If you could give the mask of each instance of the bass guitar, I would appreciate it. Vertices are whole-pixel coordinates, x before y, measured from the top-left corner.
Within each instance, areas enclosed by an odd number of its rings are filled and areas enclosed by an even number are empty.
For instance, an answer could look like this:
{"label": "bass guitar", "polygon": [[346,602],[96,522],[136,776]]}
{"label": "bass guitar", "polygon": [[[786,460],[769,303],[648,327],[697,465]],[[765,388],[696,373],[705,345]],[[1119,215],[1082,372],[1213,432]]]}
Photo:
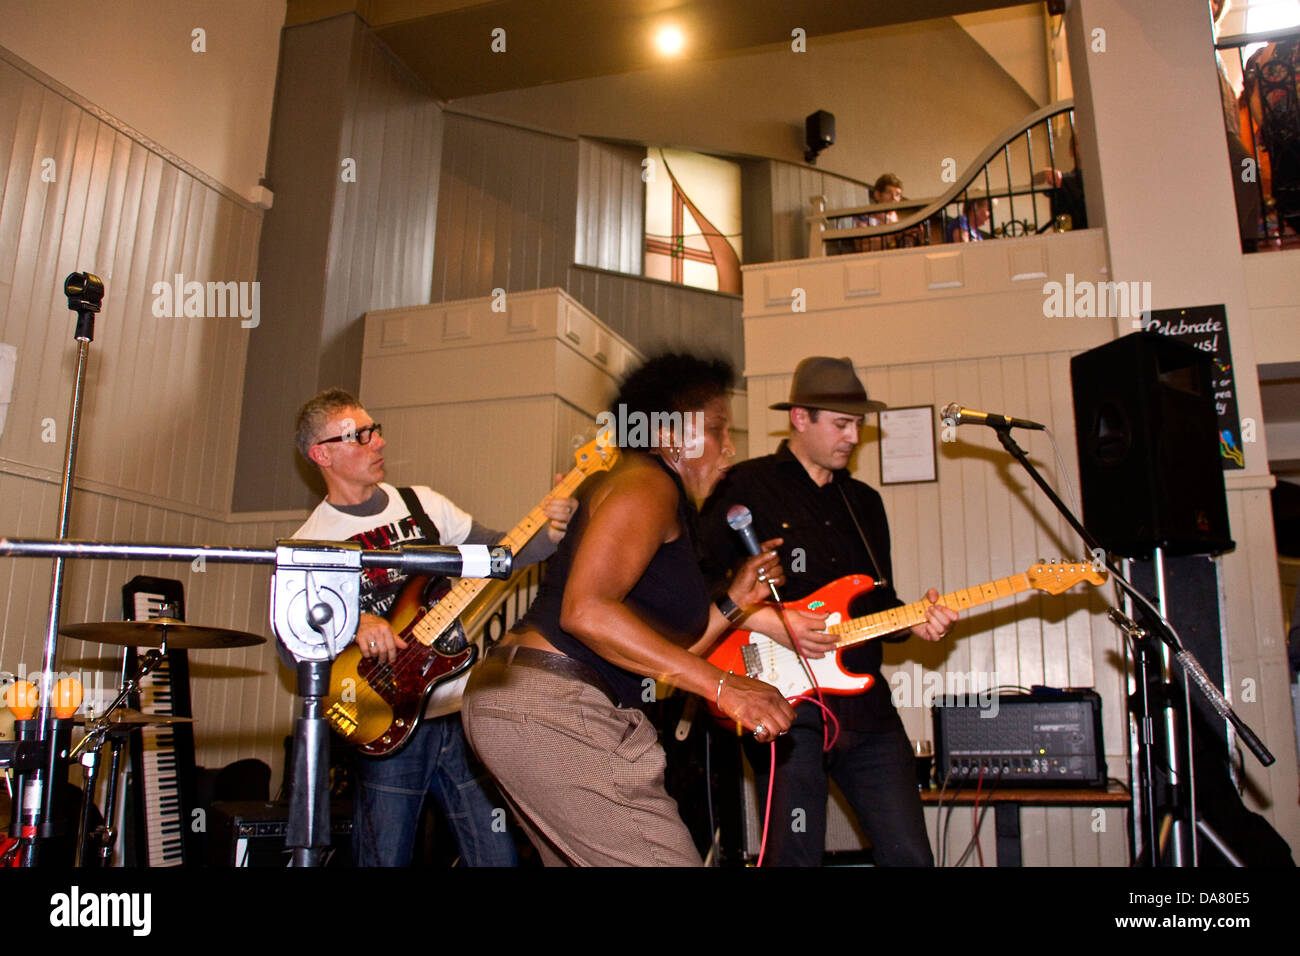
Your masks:
{"label": "bass guitar", "polygon": [[[423,717],[426,701],[435,685],[464,673],[477,659],[477,646],[468,642],[457,620],[490,581],[464,577],[448,588],[444,580],[415,575],[403,588],[386,618],[396,634],[408,644],[391,664],[362,656],[355,642],[346,648],[332,663],[329,693],[324,702],[324,717],[335,731],[367,756],[382,757],[396,752],[405,745]],[[588,476],[612,468],[620,452],[606,431],[575,452],[575,467],[549,492],[552,497],[569,497]],[[548,522],[540,503],[498,543],[518,551]]]}
{"label": "bass guitar", "polygon": [[[738,673],[772,684],[790,701],[809,692],[815,684],[824,693],[846,695],[862,693],[874,684],[874,676],[853,673],[844,668],[841,658],[842,651],[863,642],[883,637],[924,622],[929,602],[924,600],[855,618],[848,618],[850,602],[874,588],[874,579],[865,575],[850,575],[834,581],[802,599],[784,603],[787,609],[828,612],[825,630],[839,637],[835,653],[806,661],[812,680],[797,653],[760,632],[741,629],[730,630],[706,659],[723,671]],[[1090,563],[1071,564],[1037,564],[1023,573],[941,595],[938,603],[957,610],[964,610],[1032,589],[1058,596],[1082,581],[1097,587],[1107,579],[1107,571],[1094,569]],[[720,719],[729,719],[711,702],[710,709]]]}

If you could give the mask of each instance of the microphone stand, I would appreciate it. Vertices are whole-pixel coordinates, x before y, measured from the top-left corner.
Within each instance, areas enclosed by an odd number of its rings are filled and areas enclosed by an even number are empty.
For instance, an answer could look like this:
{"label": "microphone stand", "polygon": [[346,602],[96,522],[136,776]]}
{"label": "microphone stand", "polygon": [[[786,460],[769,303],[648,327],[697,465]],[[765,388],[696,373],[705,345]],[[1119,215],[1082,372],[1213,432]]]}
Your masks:
{"label": "microphone stand", "polygon": [[[56,556],[52,572],[48,622],[43,652],[36,725],[26,733],[34,748],[29,757],[36,762],[19,771],[12,816],[11,835],[19,840],[19,866],[34,867],[38,860],[40,839],[55,835],[55,801],[59,799],[58,781],[66,778],[68,737],[71,725],[53,719],[53,693],[57,659],[57,642],[64,578],[64,559]],[[90,273],[71,273],[63,285],[69,308],[77,314],[74,335],[78,352],[61,483],[56,534],[59,539],[66,539],[69,528],[72,492],[89,349],[94,335],[94,316],[100,311],[105,290],[102,280]]]}
{"label": "microphone stand", "polygon": [[[1232,724],[1246,745],[1265,767],[1276,761],[1262,742],[1235,712],[1192,653],[1183,646],[1172,626],[1127,579],[1105,551],[1048,484],[1010,433],[1012,422],[990,416],[987,424],[994,429],[1001,444],[1022,466],[1088,547],[1094,558],[1101,556],[1116,583],[1136,602],[1155,631],[1154,636],[1168,648],[1217,712]],[[1155,808],[1154,779],[1154,709],[1169,711],[1175,703],[1170,697],[1171,683],[1161,664],[1159,644],[1113,606],[1108,614],[1130,641],[1138,671],[1138,687],[1129,704],[1138,717],[1140,728],[1137,761],[1146,858],[1150,866],[1157,866],[1159,845]],[[1185,785],[1189,796],[1194,793],[1194,776],[1190,773],[1184,778],[1170,775],[1170,785],[1176,789]],[[1222,840],[1200,821],[1188,821],[1201,830],[1218,846]],[[1171,718],[1167,721],[1166,747],[1169,751],[1176,745],[1172,735],[1176,723]],[[1168,814],[1178,820],[1181,810],[1176,799]],[[1174,758],[1166,764],[1172,768],[1183,765]],[[1157,682],[1149,680],[1153,674],[1161,676]],[[1152,701],[1153,682],[1157,699]],[[1191,738],[1186,743],[1190,755]]]}

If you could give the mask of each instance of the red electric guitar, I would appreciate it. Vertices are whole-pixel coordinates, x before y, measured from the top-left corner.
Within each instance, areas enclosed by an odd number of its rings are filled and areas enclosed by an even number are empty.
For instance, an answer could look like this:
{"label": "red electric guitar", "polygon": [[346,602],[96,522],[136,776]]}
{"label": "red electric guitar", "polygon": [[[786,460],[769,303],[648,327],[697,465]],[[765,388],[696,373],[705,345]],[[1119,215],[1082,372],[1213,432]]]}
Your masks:
{"label": "red electric guitar", "polygon": [[[390,665],[364,658],[353,642],[332,663],[330,691],[324,702],[325,717],[330,727],[368,756],[386,756],[403,747],[423,716],[427,698],[435,685],[469,670],[477,657],[477,646],[466,642],[457,620],[490,581],[463,577],[443,593],[430,593],[430,577],[417,575],[406,584],[386,618],[408,647],[397,652],[397,663]],[[603,432],[575,453],[576,465],[550,493],[553,497],[569,497],[588,476],[612,468],[620,454],[608,432]],[[539,504],[498,543],[519,551],[548,521]]]}
{"label": "red electric guitar", "polygon": [[[856,618],[846,617],[852,600],[876,586],[872,578],[865,575],[851,575],[838,579],[800,600],[784,603],[785,608],[829,613],[825,630],[839,636],[836,653],[807,661],[814,679],[824,693],[847,695],[865,692],[874,682],[873,676],[848,672],[841,664],[841,651],[862,642],[885,636],[924,622],[929,602],[924,600]],[[758,632],[738,629],[730,631],[707,657],[708,661],[724,671],[744,674],[775,686],[790,701],[812,690],[812,685],[796,652]],[[960,611],[1032,589],[1058,596],[1082,581],[1095,586],[1104,583],[1108,573],[1087,563],[1071,564],[1038,564],[1026,572],[942,595],[938,603]],[[729,719],[711,702],[709,707],[718,718]]]}

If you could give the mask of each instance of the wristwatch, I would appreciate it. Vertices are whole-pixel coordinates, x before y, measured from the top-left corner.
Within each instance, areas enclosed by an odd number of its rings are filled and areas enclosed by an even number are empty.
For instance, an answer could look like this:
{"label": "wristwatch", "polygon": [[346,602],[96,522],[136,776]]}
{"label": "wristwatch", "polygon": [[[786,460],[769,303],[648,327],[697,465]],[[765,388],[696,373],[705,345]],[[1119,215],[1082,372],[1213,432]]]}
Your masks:
{"label": "wristwatch", "polygon": [[744,615],[744,608],[738,605],[731,599],[729,595],[725,594],[715,603],[719,610],[728,621],[733,624],[737,623]]}

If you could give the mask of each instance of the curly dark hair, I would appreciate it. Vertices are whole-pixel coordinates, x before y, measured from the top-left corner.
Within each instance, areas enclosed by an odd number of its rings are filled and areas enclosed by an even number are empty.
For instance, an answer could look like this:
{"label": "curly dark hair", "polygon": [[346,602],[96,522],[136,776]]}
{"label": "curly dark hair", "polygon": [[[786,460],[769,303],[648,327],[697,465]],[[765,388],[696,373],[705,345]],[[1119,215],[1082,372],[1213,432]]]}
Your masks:
{"label": "curly dark hair", "polygon": [[707,403],[726,394],[734,386],[735,374],[731,363],[722,358],[704,358],[682,353],[664,353],[650,358],[624,378],[613,400],[613,409],[625,404],[627,413],[639,412],[647,417],[656,412],[688,412],[700,410]]}

